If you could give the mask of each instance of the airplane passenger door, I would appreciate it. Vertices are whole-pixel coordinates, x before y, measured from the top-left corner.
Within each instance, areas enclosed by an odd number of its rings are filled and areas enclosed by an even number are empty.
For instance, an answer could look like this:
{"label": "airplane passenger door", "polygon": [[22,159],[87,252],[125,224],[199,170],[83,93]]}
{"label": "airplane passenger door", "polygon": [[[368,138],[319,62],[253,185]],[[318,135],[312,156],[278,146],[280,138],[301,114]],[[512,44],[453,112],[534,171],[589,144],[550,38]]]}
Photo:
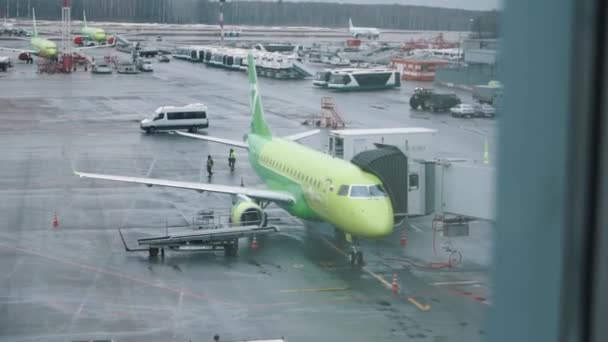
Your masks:
{"label": "airplane passenger door", "polygon": [[322,191],[322,200],[323,202],[321,206],[320,210],[324,215],[328,215],[329,209],[329,201],[331,197],[335,191],[335,184],[334,186],[333,181],[331,178],[327,178],[324,182],[324,185]]}

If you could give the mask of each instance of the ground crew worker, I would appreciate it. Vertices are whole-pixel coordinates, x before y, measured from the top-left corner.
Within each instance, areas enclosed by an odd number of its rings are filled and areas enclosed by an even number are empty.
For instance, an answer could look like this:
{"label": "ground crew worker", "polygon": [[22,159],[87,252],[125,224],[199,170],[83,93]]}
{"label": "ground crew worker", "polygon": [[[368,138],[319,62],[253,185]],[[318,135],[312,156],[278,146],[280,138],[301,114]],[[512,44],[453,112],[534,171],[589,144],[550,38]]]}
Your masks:
{"label": "ground crew worker", "polygon": [[212,171],[213,165],[214,163],[212,158],[211,155],[208,155],[207,163],[207,167],[208,177],[211,177],[213,173]]}
{"label": "ground crew worker", "polygon": [[228,161],[229,161],[229,166],[231,171],[234,171],[236,159],[236,154],[234,150],[232,149],[230,149]]}

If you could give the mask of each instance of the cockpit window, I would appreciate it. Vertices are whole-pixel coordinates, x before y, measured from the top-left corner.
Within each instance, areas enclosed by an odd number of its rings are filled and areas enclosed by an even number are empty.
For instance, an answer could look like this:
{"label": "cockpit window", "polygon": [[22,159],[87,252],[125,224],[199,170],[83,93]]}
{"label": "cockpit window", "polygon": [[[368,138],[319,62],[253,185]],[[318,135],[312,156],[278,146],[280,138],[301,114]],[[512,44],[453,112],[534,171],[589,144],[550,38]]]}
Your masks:
{"label": "cockpit window", "polygon": [[348,195],[349,187],[348,185],[341,185],[337,194],[340,196],[346,196]]}
{"label": "cockpit window", "polygon": [[367,186],[352,186],[350,196],[353,197],[370,197],[369,187]]}
{"label": "cockpit window", "polygon": [[382,185],[378,184],[376,185],[374,185],[370,186],[370,193],[372,197],[386,197],[387,195]]}

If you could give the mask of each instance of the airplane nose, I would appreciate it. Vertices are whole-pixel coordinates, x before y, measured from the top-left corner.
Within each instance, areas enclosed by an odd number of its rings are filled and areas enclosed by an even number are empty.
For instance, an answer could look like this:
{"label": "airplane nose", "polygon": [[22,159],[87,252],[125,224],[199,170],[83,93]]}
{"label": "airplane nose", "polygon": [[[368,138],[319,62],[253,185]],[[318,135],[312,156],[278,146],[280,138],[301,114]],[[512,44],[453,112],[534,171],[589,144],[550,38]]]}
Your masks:
{"label": "airplane nose", "polygon": [[360,226],[358,230],[369,238],[379,238],[392,234],[394,227],[394,220],[392,208],[390,201],[385,202],[383,201],[379,203],[376,203],[371,202],[364,210],[360,211],[361,216],[356,219]]}
{"label": "airplane nose", "polygon": [[105,33],[98,33],[94,36],[97,36],[95,37],[97,41],[101,41],[106,39],[106,37]]}

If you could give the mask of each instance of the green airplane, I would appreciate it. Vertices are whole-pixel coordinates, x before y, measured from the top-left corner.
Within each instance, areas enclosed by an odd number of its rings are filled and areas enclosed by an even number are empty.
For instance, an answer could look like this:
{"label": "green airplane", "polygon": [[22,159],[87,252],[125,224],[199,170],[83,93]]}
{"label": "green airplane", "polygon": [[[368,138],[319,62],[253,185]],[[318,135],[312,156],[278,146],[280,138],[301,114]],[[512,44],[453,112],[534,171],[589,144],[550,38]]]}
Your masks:
{"label": "green airplane", "polygon": [[83,19],[84,25],[80,31],[81,36],[74,37],[74,44],[81,45],[85,42],[82,40],[87,40],[89,41],[102,43],[107,41],[107,35],[104,29],[100,28],[89,27],[87,23],[86,14],[83,10]]}
{"label": "green airplane", "polygon": [[33,30],[32,35],[30,39],[31,50],[21,49],[8,48],[0,47],[0,50],[3,50],[19,52],[22,54],[27,53],[46,58],[56,58],[58,54],[58,49],[56,43],[44,38],[39,37],[37,29],[36,22],[35,10],[32,8],[33,22]]}
{"label": "green airplane", "polygon": [[[254,222],[259,225],[266,225],[266,216],[263,211],[269,202],[273,202],[294,216],[306,220],[327,222],[344,232],[350,242],[352,237],[371,238],[380,238],[393,233],[394,221],[392,204],[378,177],[362,170],[350,162],[330,156],[295,142],[320,131],[316,130],[281,138],[273,136],[264,118],[262,103],[258,91],[255,63],[251,54],[248,55],[248,70],[250,86],[250,104],[252,117],[251,131],[243,142],[183,132],[175,132],[184,136],[220,143],[248,150],[249,163],[269,189],[264,190],[245,187],[122,176],[74,172],[81,177],[110,180],[194,190],[199,192],[208,191],[233,195],[233,207],[231,213],[232,223]],[[353,244],[353,250],[350,255],[351,261],[362,262],[362,254]]]}

